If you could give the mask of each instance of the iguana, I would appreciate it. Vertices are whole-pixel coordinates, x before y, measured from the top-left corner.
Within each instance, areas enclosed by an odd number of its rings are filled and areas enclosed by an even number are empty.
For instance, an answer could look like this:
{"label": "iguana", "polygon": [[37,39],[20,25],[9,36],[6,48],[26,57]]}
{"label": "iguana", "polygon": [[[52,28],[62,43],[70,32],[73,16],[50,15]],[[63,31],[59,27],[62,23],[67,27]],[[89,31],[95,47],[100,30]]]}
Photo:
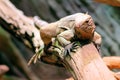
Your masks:
{"label": "iguana", "polygon": [[[95,31],[95,26],[93,21],[90,15],[81,13],[75,13],[77,14],[70,15],[66,17],[60,19],[59,21],[48,24],[45,25],[40,27],[40,34],[42,39],[44,43],[45,44],[41,46],[39,50],[36,54],[35,53],[31,59],[30,58],[29,65],[33,60],[35,64],[36,62],[36,60],[39,59],[42,54],[43,54],[44,46],[45,45],[47,45],[51,43],[53,38],[56,38],[59,43],[60,43],[62,47],[64,47],[71,43],[71,41],[75,36],[80,40],[84,40],[88,41],[92,42],[91,41],[98,45],[101,43],[101,36],[96,32]],[[36,22],[35,24],[37,24]],[[39,24],[38,26],[40,26]]]}

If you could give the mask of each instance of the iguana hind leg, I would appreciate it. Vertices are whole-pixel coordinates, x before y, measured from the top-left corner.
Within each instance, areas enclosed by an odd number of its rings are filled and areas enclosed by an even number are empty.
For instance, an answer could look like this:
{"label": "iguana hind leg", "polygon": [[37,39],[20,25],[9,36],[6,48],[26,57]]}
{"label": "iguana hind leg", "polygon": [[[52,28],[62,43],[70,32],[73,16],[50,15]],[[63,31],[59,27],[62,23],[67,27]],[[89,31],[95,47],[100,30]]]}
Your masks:
{"label": "iguana hind leg", "polygon": [[[42,56],[44,52],[44,43],[42,39],[41,37],[40,44],[39,46],[41,47],[39,49],[37,45],[36,49],[35,53],[36,52],[31,58],[28,63],[29,66],[32,62],[35,63],[36,63],[37,60],[40,59],[41,55]],[[39,20],[41,19],[37,16],[35,16],[34,19],[34,23],[35,27],[39,29],[45,25],[49,24],[48,23],[42,20]]]}
{"label": "iguana hind leg", "polygon": [[41,46],[38,50],[37,52],[36,50],[36,52],[29,61],[28,64],[29,66],[32,62],[35,63],[36,63],[37,60],[40,59],[40,58],[43,54],[44,50],[44,46]]}

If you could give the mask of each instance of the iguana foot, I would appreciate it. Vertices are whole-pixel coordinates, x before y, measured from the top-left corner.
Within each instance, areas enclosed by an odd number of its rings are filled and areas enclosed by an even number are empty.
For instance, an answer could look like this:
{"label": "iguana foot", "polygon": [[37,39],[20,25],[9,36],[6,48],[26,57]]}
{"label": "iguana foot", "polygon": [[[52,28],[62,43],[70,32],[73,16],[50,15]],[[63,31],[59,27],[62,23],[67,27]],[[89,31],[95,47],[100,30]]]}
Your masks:
{"label": "iguana foot", "polygon": [[66,46],[65,47],[64,54],[65,56],[70,55],[70,52],[76,52],[76,49],[80,46],[80,42],[76,41],[71,43]]}
{"label": "iguana foot", "polygon": [[54,51],[58,53],[57,55],[62,59],[64,59],[64,53],[63,55],[64,51],[64,48],[59,48],[55,47],[54,50]]}
{"label": "iguana foot", "polygon": [[36,63],[37,59],[40,59],[41,55],[43,54],[44,48],[40,47],[42,48],[39,48],[39,49],[32,57],[29,61],[28,64],[29,66],[32,62],[35,63]]}
{"label": "iguana foot", "polygon": [[57,38],[52,38],[52,41],[53,45],[52,43],[53,49],[53,51],[57,53],[56,55],[62,59],[64,58],[64,53],[63,55],[64,51],[64,46],[63,48]]}

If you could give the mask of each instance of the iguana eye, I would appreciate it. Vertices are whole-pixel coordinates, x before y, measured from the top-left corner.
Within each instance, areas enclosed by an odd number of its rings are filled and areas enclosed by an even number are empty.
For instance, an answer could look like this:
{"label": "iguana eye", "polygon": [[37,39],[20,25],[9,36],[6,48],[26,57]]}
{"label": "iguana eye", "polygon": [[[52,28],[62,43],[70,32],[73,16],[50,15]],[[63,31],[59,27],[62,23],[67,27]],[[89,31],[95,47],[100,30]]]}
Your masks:
{"label": "iguana eye", "polygon": [[86,20],[85,23],[88,23],[89,21],[90,20]]}
{"label": "iguana eye", "polygon": [[64,26],[58,26],[57,31],[58,34],[64,31],[68,30],[69,29]]}
{"label": "iguana eye", "polygon": [[66,26],[59,26],[59,28],[64,30],[68,30],[70,29]]}

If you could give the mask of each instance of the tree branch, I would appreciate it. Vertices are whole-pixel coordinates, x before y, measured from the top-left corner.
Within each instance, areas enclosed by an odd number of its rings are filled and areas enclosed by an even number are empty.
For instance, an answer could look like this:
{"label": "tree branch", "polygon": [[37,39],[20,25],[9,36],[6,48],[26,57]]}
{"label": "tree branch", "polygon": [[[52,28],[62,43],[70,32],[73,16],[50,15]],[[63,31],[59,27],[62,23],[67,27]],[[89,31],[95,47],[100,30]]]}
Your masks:
{"label": "tree branch", "polygon": [[66,68],[71,69],[69,70],[73,73],[74,77],[75,80],[116,80],[110,71],[106,66],[100,57],[98,52],[92,43],[90,44],[85,45],[78,49],[76,53],[71,53],[71,60],[70,58],[66,58],[64,62],[64,63],[66,67]]}
{"label": "tree branch", "polygon": [[108,57],[103,57],[103,61],[105,62],[109,69],[120,69],[120,57],[112,56]]}
{"label": "tree branch", "polygon": [[114,6],[118,6],[119,8],[120,4],[120,0],[95,0],[95,1],[107,4]]}
{"label": "tree branch", "polygon": [[[22,40],[25,44],[26,45],[30,48],[35,50],[36,48],[40,47],[41,44],[39,44],[43,41],[41,41],[42,39],[40,37],[39,30],[34,26],[34,22],[33,22],[32,18],[29,18],[24,15],[22,11],[19,10],[7,0],[0,0],[0,17],[2,20],[0,20],[1,21],[2,21],[1,24],[5,28],[14,34],[14,35],[19,36],[18,38]],[[5,23],[6,22],[4,25],[3,23],[3,19]],[[6,25],[7,23],[8,25]],[[7,26],[9,25],[9,27]]]}

